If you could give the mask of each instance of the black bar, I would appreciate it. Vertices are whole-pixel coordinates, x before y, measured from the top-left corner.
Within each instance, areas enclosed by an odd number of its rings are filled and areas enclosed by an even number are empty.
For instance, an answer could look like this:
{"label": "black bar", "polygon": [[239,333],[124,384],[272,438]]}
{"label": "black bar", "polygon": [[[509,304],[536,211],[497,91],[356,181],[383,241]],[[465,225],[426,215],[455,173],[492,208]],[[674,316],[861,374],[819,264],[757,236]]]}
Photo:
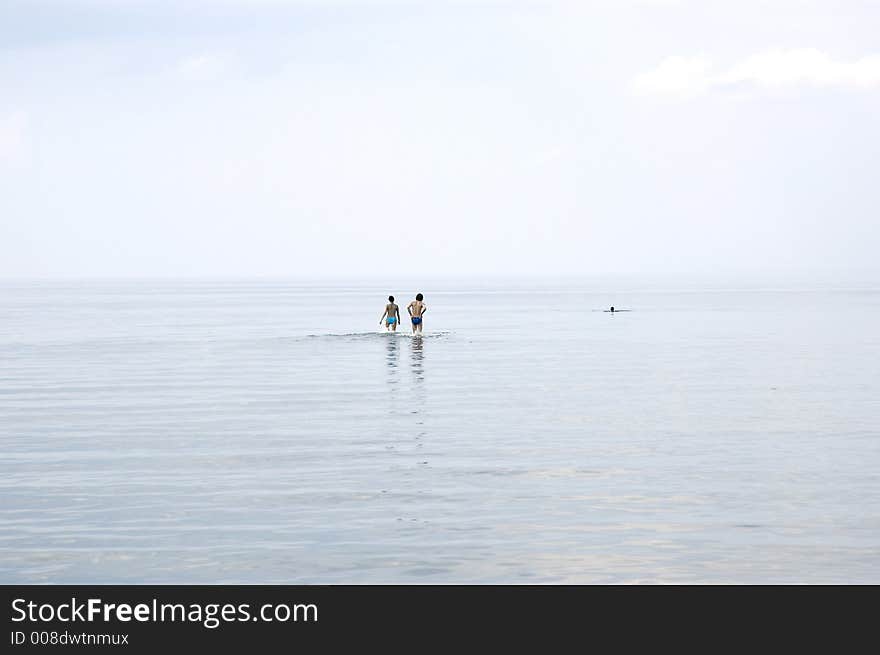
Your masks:
{"label": "black bar", "polygon": [[[790,647],[795,643],[839,649],[847,644],[854,646],[873,621],[877,587],[832,587],[514,586],[153,586],[0,586],[7,620],[4,651],[11,653],[51,647],[54,633],[55,647],[112,648],[126,652],[178,652],[219,648],[240,651],[257,645],[307,647],[326,652],[345,647],[421,651],[439,646],[462,650],[475,639],[505,647],[551,645],[555,651],[565,646],[590,650],[604,644],[614,649],[703,644],[712,650],[721,645]],[[118,605],[140,606],[140,620],[120,621]],[[183,621],[179,608],[165,608],[165,621],[156,620],[161,605],[183,605],[188,617]],[[65,619],[74,607],[79,607],[78,621],[51,620],[59,610]],[[99,599],[93,621],[87,621],[89,599]],[[223,605],[236,608],[226,611],[231,620],[222,620]],[[30,620],[42,611],[45,621]],[[247,619],[239,610],[247,604]],[[131,611],[122,610],[122,617],[131,617]]]}

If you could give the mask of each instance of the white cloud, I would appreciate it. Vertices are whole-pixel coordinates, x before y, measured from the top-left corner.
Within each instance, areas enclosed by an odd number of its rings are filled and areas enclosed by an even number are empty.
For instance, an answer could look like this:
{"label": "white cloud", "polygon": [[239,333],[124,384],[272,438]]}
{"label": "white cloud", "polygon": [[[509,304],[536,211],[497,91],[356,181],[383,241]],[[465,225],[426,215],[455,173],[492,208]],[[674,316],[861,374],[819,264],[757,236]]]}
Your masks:
{"label": "white cloud", "polygon": [[739,83],[746,82],[766,87],[800,85],[862,87],[880,86],[880,55],[869,56],[853,61],[837,61],[822,51],[810,48],[777,50],[751,56],[733,66],[719,82],[724,83]]}
{"label": "white cloud", "polygon": [[632,84],[635,92],[641,95],[656,95],[683,98],[694,97],[714,89],[751,87],[756,88],[833,87],[863,89],[880,87],[880,55],[872,55],[849,61],[836,60],[823,51],[811,48],[772,50],[748,56],[724,70],[718,70],[710,60],[703,56],[666,58],[654,69],[635,77]]}
{"label": "white cloud", "polygon": [[680,97],[687,97],[698,95],[706,90],[710,86],[712,62],[704,57],[686,57],[674,56],[664,59],[656,69],[639,75],[633,81],[634,90],[640,95],[668,95]]}

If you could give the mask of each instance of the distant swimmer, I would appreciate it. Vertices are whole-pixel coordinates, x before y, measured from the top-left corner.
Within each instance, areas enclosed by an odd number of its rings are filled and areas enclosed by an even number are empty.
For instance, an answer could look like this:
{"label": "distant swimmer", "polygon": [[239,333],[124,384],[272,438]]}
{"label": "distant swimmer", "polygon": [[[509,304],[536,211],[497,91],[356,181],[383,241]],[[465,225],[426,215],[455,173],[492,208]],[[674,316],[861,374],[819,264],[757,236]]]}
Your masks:
{"label": "distant swimmer", "polygon": [[396,332],[396,328],[400,321],[399,307],[394,302],[394,296],[388,296],[388,303],[383,314],[380,318],[380,326],[384,319],[386,330],[392,331]]}
{"label": "distant swimmer", "polygon": [[427,309],[426,305],[423,302],[423,295],[419,292],[414,300],[409,304],[407,309],[411,317],[413,334],[421,334],[423,325],[423,316]]}
{"label": "distant swimmer", "polygon": [[611,306],[609,310],[603,310],[604,312],[609,313],[613,313],[628,312],[632,310],[624,309],[617,309],[616,310],[614,306]]}
{"label": "distant swimmer", "polygon": [[610,308],[610,312],[613,313],[614,313],[615,309],[614,306],[611,306]]}

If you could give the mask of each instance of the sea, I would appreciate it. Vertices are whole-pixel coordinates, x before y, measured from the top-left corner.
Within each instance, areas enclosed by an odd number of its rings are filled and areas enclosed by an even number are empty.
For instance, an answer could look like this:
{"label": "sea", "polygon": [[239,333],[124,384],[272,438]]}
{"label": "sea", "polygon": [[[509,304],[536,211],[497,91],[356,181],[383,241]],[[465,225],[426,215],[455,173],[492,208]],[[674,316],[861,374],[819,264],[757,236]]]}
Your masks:
{"label": "sea", "polygon": [[[597,279],[423,282],[395,289],[388,282],[255,280],[90,280],[2,282],[0,291],[0,583],[533,584],[880,583],[880,285],[710,283],[613,276]],[[422,336],[413,336],[404,309],[418,291],[428,307]],[[394,294],[406,319],[395,334],[378,325],[388,295]]]}

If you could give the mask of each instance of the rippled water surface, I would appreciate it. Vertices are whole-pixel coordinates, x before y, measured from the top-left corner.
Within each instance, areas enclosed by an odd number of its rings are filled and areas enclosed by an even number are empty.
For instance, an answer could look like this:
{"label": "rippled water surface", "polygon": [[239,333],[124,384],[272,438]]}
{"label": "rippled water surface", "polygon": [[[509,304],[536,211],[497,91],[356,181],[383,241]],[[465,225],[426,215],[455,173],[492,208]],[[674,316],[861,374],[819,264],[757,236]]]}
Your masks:
{"label": "rippled water surface", "polygon": [[[423,288],[429,308],[422,339],[377,332],[386,289],[360,285],[299,285],[291,283],[78,282],[2,284],[0,297],[0,582],[417,583],[454,582],[880,582],[880,292],[869,290],[663,289],[635,283],[547,286],[458,284]],[[634,311],[613,315],[600,311],[611,303]]]}

